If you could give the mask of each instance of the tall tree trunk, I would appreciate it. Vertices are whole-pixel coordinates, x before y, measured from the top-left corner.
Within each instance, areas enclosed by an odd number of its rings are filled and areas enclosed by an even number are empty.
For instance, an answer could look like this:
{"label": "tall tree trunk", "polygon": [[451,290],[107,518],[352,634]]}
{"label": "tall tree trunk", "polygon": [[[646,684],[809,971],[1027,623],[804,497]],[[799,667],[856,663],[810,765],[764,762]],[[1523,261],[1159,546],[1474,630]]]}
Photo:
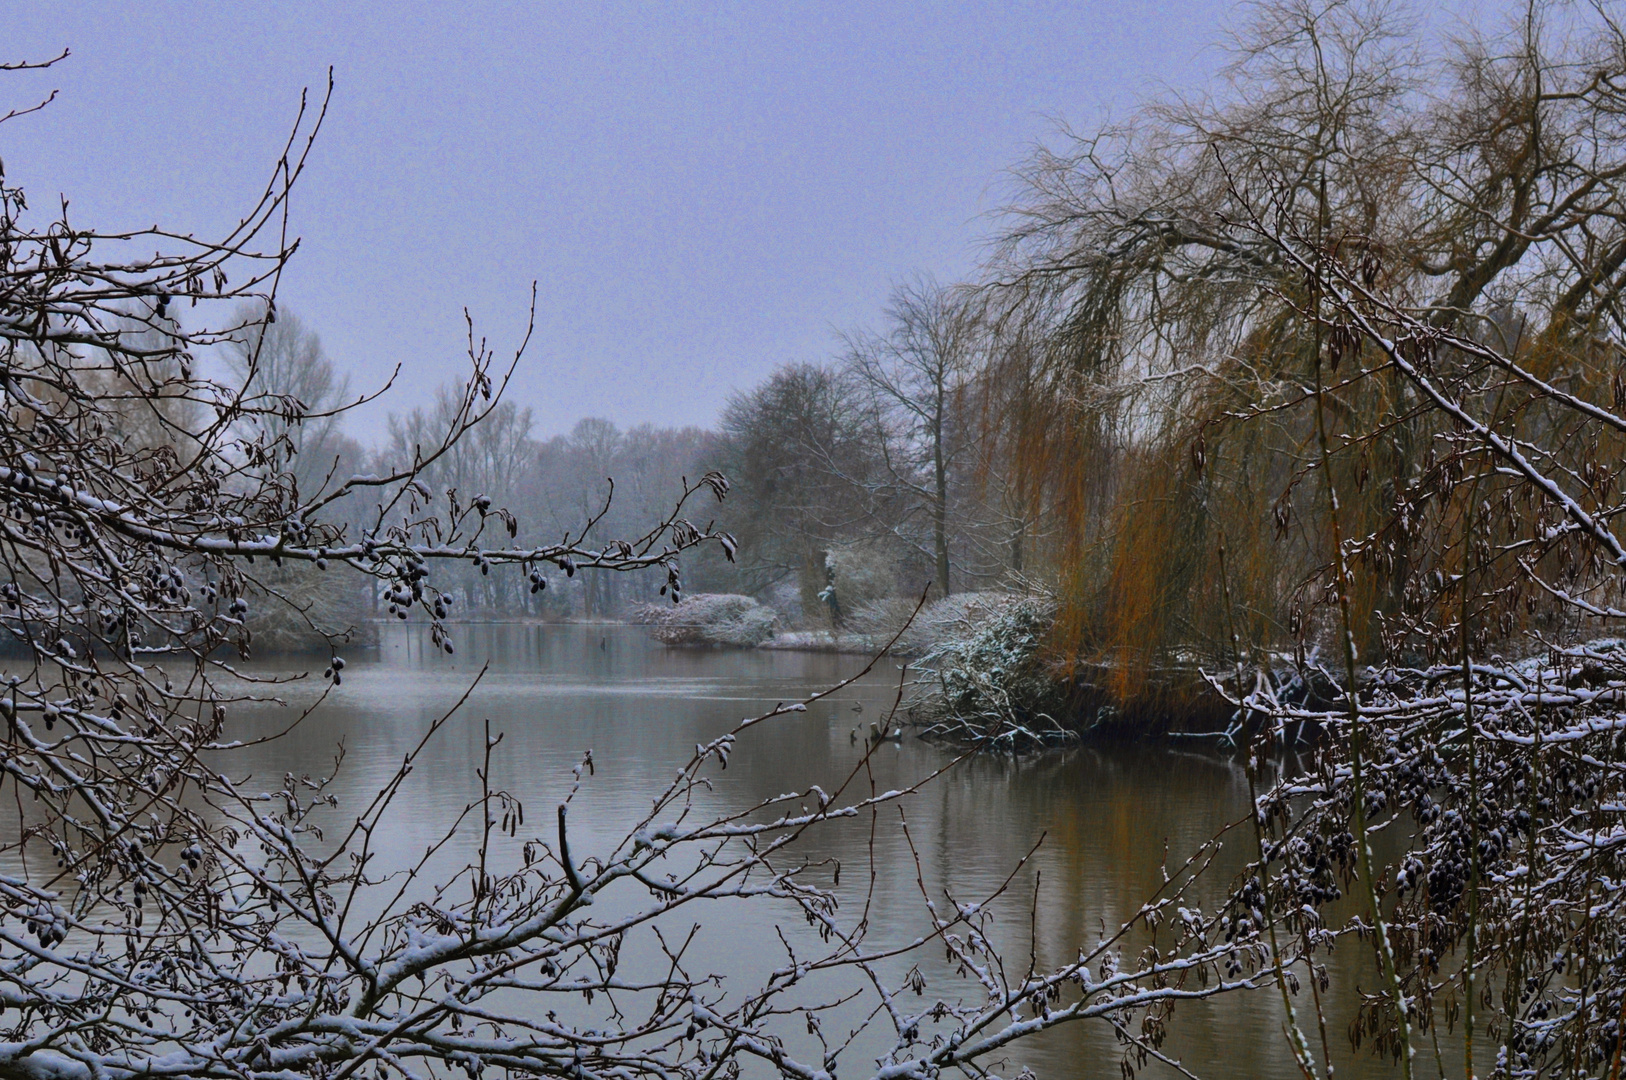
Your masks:
{"label": "tall tree trunk", "polygon": [[940,500],[935,511],[935,520],[934,525],[936,557],[936,579],[943,596],[950,596],[950,566],[946,535],[946,508]]}
{"label": "tall tree trunk", "polygon": [[943,449],[942,412],[942,396],[940,390],[938,413],[934,424],[933,439],[935,494],[935,504],[933,508],[936,567],[935,572],[936,580],[943,597],[950,595],[950,565],[946,531],[947,508],[947,494],[946,471]]}

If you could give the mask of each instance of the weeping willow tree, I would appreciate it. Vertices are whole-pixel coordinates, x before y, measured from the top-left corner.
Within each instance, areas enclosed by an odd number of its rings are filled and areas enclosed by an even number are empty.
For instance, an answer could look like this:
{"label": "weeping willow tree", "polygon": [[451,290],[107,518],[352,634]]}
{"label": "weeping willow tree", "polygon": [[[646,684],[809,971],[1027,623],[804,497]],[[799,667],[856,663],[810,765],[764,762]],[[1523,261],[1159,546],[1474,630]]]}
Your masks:
{"label": "weeping willow tree", "polygon": [[[1463,464],[1449,444],[1450,426],[1390,364],[1340,364],[1347,349],[1311,316],[1317,277],[1284,255],[1283,235],[1331,252],[1361,281],[1430,326],[1518,357],[1544,378],[1620,396],[1620,299],[1626,255],[1619,182],[1626,169],[1626,49],[1608,10],[1532,5],[1513,22],[1452,43],[1430,38],[1391,4],[1289,0],[1255,9],[1217,88],[1198,96],[1163,99],[1028,161],[988,291],[1008,341],[988,371],[1003,448],[1020,487],[1043,520],[1043,551],[1062,599],[1055,642],[1064,659],[1104,665],[1117,695],[1133,699],[1168,665],[1231,658],[1233,639],[1259,650],[1315,647],[1328,639],[1331,531],[1315,472],[1331,473],[1352,553],[1353,633],[1363,656],[1430,652],[1443,588],[1460,575],[1465,538],[1497,548],[1445,494],[1461,483]],[[1594,460],[1608,437],[1503,380],[1487,379],[1474,391],[1499,398],[1505,421],[1555,461]],[[1481,646],[1560,614],[1527,590],[1515,559],[1487,551],[1480,560],[1497,577],[1495,618],[1478,621]],[[1327,459],[1318,457],[1313,388],[1316,357],[1326,357]],[[1510,523],[1523,510],[1512,503],[1479,515]],[[1493,481],[1476,498],[1498,499]]]}

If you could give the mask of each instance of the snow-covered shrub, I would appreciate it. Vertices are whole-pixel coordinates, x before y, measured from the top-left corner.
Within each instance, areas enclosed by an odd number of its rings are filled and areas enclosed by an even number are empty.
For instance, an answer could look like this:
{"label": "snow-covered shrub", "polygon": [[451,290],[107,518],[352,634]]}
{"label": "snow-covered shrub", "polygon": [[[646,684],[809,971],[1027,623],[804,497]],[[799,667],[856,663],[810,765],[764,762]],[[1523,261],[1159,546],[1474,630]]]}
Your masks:
{"label": "snow-covered shrub", "polygon": [[926,722],[926,735],[976,743],[995,750],[1061,742],[1075,737],[1059,720],[1066,686],[1046,661],[1043,647],[1055,619],[1056,605],[1050,597],[981,593],[943,600],[928,614],[921,632],[941,635],[917,664],[921,674],[911,712]]}
{"label": "snow-covered shrub", "polygon": [[[1042,606],[1049,605],[1049,599],[1001,591],[959,592],[927,605],[910,625],[902,642],[913,651],[924,654],[950,642],[962,640],[1024,601],[1034,601]],[[1053,607],[1045,607],[1046,627],[1054,614]]]}
{"label": "snow-covered shrub", "polygon": [[995,591],[958,593],[932,602],[918,609],[918,597],[894,596],[872,601],[850,613],[846,621],[847,631],[866,638],[878,646],[898,636],[894,652],[904,655],[922,656],[951,639],[964,638],[984,622],[1023,597],[1017,594]]}
{"label": "snow-covered shrub", "polygon": [[834,597],[843,613],[848,615],[870,604],[890,596],[898,591],[895,558],[878,544],[861,543],[832,549],[826,555],[826,566]]}
{"label": "snow-covered shrub", "polygon": [[916,608],[917,601],[908,597],[894,596],[870,601],[846,613],[844,628],[847,632],[873,641],[885,643],[905,627]]}
{"label": "snow-covered shrub", "polygon": [[647,627],[653,639],[670,646],[695,645],[716,645],[742,647],[754,647],[771,638],[776,617],[774,611],[750,597],[736,594],[697,594],[686,598],[676,606],[645,605],[634,612],[633,621]]}

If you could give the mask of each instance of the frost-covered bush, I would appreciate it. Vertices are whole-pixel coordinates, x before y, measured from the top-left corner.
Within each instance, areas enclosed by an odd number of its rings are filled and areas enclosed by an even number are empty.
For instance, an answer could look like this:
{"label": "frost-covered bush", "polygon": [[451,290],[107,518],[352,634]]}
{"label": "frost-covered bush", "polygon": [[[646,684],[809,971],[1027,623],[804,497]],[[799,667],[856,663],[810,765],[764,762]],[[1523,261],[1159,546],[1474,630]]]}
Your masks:
{"label": "frost-covered bush", "polygon": [[771,639],[776,618],[774,611],[750,597],[736,594],[697,594],[686,598],[676,606],[646,605],[634,612],[633,621],[646,626],[654,639],[669,646],[710,645],[753,647]]}
{"label": "frost-covered bush", "polygon": [[861,543],[830,549],[825,559],[830,586],[841,611],[847,615],[892,595],[899,590],[894,556],[877,544]]}
{"label": "frost-covered bush", "polygon": [[1055,619],[1056,605],[1050,597],[983,593],[948,598],[925,612],[921,634],[937,633],[941,636],[917,664],[922,673],[912,711],[927,722],[926,735],[972,742],[997,750],[1065,741],[1075,736],[1059,721],[1065,685],[1046,661],[1043,646]]}
{"label": "frost-covered bush", "polygon": [[898,636],[893,651],[898,654],[920,656],[928,653],[952,639],[961,639],[1021,598],[1018,594],[996,591],[955,593],[919,608],[918,597],[895,596],[873,601],[848,614],[847,628],[851,633],[863,636],[878,645]]}
{"label": "frost-covered bush", "polygon": [[[844,628],[850,633],[871,640],[883,641],[888,640],[909,624],[911,615],[915,612],[917,601],[906,597],[894,596],[868,602],[847,613]],[[900,638],[899,650],[903,651],[903,644]]]}

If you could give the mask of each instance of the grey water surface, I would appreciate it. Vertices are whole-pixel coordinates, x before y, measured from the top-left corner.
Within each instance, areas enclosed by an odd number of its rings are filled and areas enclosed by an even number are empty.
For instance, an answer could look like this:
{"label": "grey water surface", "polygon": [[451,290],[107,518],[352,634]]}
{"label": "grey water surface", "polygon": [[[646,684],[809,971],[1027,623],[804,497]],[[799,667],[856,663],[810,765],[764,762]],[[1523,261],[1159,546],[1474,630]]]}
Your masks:
{"label": "grey water surface", "polygon": [[[579,861],[612,848],[699,744],[777,702],[802,698],[862,669],[865,658],[789,652],[666,650],[630,626],[459,626],[454,658],[431,648],[423,627],[390,627],[377,653],[351,656],[341,686],[294,732],[273,744],[243,751],[239,769],[273,784],[285,773],[331,774],[340,746],[344,757],[333,782],[343,818],[385,783],[431,722],[454,707],[484,667],[485,673],[408,781],[377,844],[382,866],[404,866],[419,857],[478,792],[485,726],[504,736],[492,759],[492,783],[515,794],[526,806],[526,833],[550,840],[555,807],[574,782],[572,769],[591,748],[596,768],[573,799],[571,843]],[[800,845],[803,858],[841,860],[844,921],[857,922],[869,893],[867,945],[910,943],[929,931],[920,886],[942,906],[946,886],[957,902],[982,901],[1033,851],[990,910],[1013,977],[1031,961],[1059,965],[1115,928],[1162,885],[1162,874],[1243,813],[1249,796],[1243,771],[1221,754],[1144,747],[1080,750],[1017,761],[977,757],[959,763],[877,820],[814,832]],[[851,732],[881,718],[898,693],[899,664],[887,659],[860,682],[800,713],[748,731],[707,799],[719,811],[818,783],[828,790],[850,774],[866,748]],[[1287,1046],[1279,993],[1274,988],[1177,1006],[1163,1051],[1203,1077],[1292,1077],[1300,1075]],[[731,902],[683,918],[706,922],[687,958],[691,969],[722,972],[725,990],[742,994],[786,955],[775,928],[811,956],[818,943],[793,908]],[[994,1070],[1009,1077],[1027,1067],[1040,1077],[1120,1077],[1124,1048],[1106,1023],[1088,1019],[1016,1044]],[[1389,1076],[1390,1066],[1348,1045],[1354,990],[1375,981],[1360,947],[1350,943],[1334,954],[1327,1030],[1339,1076]],[[907,786],[951,763],[952,753],[912,738],[880,746],[870,761],[879,789]],[[978,995],[978,988],[946,967],[942,948],[931,944],[915,954],[931,996]],[[1222,849],[1200,902],[1212,905],[1252,846],[1251,837],[1238,829]],[[883,1032],[872,1026],[840,1060],[841,1076],[868,1075]],[[284,720],[290,709],[259,706],[239,711],[247,729]],[[281,692],[291,708],[310,700],[323,680],[313,677]],[[827,1021],[826,1033],[862,1022],[874,1000]],[[1307,986],[1294,1004],[1322,1056]],[[1140,1075],[1178,1076],[1169,1066],[1151,1060]]]}

